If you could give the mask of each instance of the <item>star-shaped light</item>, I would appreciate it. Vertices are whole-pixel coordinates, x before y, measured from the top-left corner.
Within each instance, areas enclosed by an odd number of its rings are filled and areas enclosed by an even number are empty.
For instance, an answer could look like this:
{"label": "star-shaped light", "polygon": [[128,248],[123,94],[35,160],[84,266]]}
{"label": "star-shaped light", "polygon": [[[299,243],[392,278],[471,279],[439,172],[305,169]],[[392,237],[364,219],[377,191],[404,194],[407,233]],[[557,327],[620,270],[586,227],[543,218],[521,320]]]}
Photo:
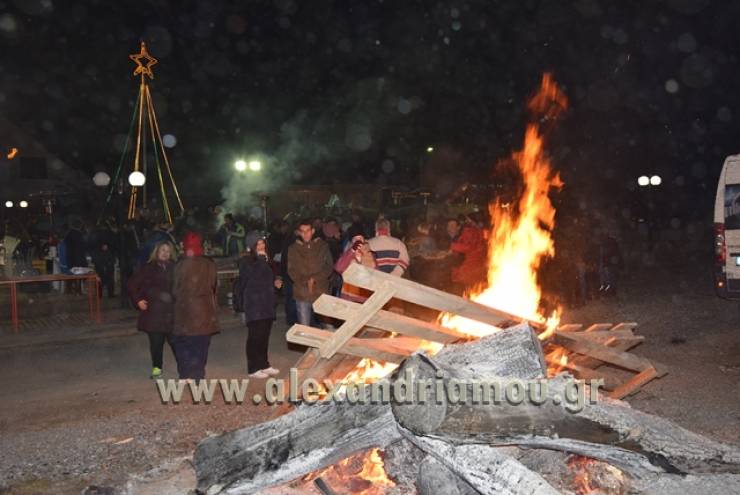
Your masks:
{"label": "star-shaped light", "polygon": [[153,73],[151,67],[157,63],[157,59],[151,56],[147,51],[145,43],[142,40],[141,44],[140,53],[136,54],[132,54],[128,57],[137,64],[133,74],[136,75],[140,74],[148,76],[153,79]]}

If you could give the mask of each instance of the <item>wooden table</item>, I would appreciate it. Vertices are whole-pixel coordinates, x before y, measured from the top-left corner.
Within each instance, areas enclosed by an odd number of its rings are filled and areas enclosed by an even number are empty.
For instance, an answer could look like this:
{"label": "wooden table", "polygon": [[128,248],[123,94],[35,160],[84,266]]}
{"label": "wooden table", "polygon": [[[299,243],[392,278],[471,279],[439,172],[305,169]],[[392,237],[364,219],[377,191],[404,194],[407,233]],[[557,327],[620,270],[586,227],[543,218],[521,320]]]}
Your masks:
{"label": "wooden table", "polygon": [[88,303],[90,319],[101,324],[100,303],[100,280],[96,272],[82,275],[69,275],[59,274],[34,276],[19,278],[13,278],[0,280],[0,286],[9,286],[11,299],[11,318],[14,330],[17,334],[19,322],[17,299],[17,285],[27,283],[52,282],[62,282],[80,280],[87,281]]}

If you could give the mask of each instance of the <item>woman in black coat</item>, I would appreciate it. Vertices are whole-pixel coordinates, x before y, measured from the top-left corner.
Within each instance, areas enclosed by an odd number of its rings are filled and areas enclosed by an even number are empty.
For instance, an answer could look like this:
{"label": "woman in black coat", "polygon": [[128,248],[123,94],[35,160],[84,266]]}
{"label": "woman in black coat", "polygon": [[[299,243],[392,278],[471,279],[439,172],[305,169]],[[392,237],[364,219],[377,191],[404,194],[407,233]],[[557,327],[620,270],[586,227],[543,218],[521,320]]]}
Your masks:
{"label": "woman in black coat", "polygon": [[156,244],[147,263],[141,266],[128,281],[128,291],[131,299],[140,312],[137,325],[138,330],[146,332],[149,338],[152,367],[151,378],[157,378],[162,374],[163,362],[163,350],[165,341],[171,344],[169,338],[172,332],[174,324],[174,304],[173,289],[174,261],[175,251],[171,243],[164,241]]}
{"label": "woman in black coat", "polygon": [[239,293],[234,297],[240,297],[239,306],[243,309],[248,333],[246,348],[248,374],[250,378],[264,379],[272,375],[277,375],[280,371],[270,366],[268,359],[268,348],[270,332],[275,316],[275,308],[276,304],[275,289],[279,289],[282,285],[282,279],[276,278],[268,257],[265,239],[258,239],[248,255],[242,258],[239,263]]}

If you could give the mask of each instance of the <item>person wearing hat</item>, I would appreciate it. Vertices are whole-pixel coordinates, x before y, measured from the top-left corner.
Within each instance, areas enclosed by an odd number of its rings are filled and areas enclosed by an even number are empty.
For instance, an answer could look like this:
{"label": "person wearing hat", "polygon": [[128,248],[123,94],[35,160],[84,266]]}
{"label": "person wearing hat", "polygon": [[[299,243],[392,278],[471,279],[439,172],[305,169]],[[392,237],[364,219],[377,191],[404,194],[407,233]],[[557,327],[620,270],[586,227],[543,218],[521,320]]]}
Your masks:
{"label": "person wearing hat", "polygon": [[276,299],[274,290],[282,288],[282,280],[276,276],[268,255],[266,242],[265,238],[260,238],[250,246],[248,254],[240,259],[238,264],[239,272],[239,279],[238,283],[239,293],[234,296],[240,298],[239,306],[243,310],[248,331],[246,343],[247,371],[250,378],[264,379],[279,374],[279,370],[271,366],[268,359],[268,349],[270,333],[275,316]]}
{"label": "person wearing hat", "polygon": [[187,232],[183,240],[184,257],[176,264],[174,275],[174,284],[175,310],[172,342],[178,367],[179,379],[204,379],[211,336],[219,332],[219,326],[216,297],[217,279],[216,265],[213,261],[203,256],[202,238],[198,233]]}

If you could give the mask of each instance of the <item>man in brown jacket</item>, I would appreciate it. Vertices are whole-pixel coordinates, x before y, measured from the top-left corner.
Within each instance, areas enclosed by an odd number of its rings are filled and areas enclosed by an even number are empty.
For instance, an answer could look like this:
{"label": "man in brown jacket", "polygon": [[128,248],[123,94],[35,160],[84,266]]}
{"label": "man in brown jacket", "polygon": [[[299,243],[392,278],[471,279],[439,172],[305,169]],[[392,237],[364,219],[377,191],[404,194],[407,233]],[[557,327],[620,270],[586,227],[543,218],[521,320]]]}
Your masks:
{"label": "man in brown jacket", "polygon": [[310,327],[313,315],[312,303],[322,294],[328,292],[329,286],[329,280],[333,272],[333,259],[327,243],[319,238],[313,238],[315,231],[310,220],[302,220],[298,226],[299,237],[288,249],[288,273],[293,282],[293,290],[299,323]]}
{"label": "man in brown jacket", "polygon": [[178,366],[178,374],[181,379],[204,379],[211,334],[212,335],[219,332],[216,296],[217,274],[215,263],[211,260],[202,256],[202,238],[197,234],[190,232],[185,235],[183,243],[185,257],[176,265],[174,275],[174,286],[175,310],[172,342]]}

